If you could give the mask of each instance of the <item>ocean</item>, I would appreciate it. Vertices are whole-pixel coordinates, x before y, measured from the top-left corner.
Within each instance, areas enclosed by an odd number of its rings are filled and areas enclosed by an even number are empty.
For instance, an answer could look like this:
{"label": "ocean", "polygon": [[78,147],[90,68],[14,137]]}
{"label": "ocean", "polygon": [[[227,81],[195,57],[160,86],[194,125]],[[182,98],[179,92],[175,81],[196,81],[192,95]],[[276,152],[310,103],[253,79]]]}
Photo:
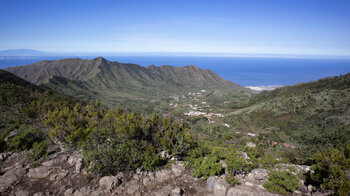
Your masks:
{"label": "ocean", "polygon": [[[209,69],[216,73],[225,79],[233,82],[242,86],[282,86],[291,85],[298,83],[311,81],[330,76],[337,76],[348,73],[350,72],[350,59],[337,59],[293,58],[272,58],[250,57],[220,57],[178,56],[107,56],[106,59],[123,63],[134,63],[142,66],[157,65],[157,66],[164,65],[180,66],[195,65],[204,69]],[[43,60],[55,60],[69,57],[65,56],[53,56],[41,57],[8,57],[0,59],[0,67],[1,69],[14,66],[31,64]],[[96,58],[92,56],[84,56],[79,58],[89,59]]]}

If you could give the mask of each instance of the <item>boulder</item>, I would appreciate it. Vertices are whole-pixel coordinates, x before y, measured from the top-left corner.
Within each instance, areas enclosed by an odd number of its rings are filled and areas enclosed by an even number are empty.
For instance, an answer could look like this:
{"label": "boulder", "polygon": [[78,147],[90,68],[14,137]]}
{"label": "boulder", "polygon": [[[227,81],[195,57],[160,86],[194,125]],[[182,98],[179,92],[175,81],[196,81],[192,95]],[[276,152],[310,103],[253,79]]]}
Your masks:
{"label": "boulder", "polygon": [[144,186],[147,186],[151,184],[151,179],[148,177],[144,177],[146,178],[143,178],[142,182]]}
{"label": "boulder", "polygon": [[177,187],[175,187],[171,192],[171,196],[179,196],[183,195],[183,190],[181,188]]}
{"label": "boulder", "polygon": [[120,183],[119,179],[113,176],[105,176],[101,178],[99,182],[100,187],[106,191],[106,192],[110,192],[113,189],[117,187]]}
{"label": "boulder", "polygon": [[29,171],[27,175],[30,178],[39,178],[39,179],[48,177],[50,175],[52,167],[51,169],[51,167],[41,166],[43,167],[33,168],[29,169]]}
{"label": "boulder", "polygon": [[267,181],[269,175],[269,171],[265,169],[254,169],[248,174],[247,179],[248,181],[254,184],[261,185],[266,182],[266,179]]}
{"label": "boulder", "polygon": [[64,196],[75,196],[73,195],[74,189],[70,188],[68,189],[64,192]]}
{"label": "boulder", "polygon": [[214,176],[210,176],[207,180],[207,191],[212,192],[214,190],[214,186],[215,184],[219,179],[218,177]]}
{"label": "boulder", "polygon": [[136,183],[134,183],[130,184],[127,188],[127,194],[132,195],[134,194],[139,190],[140,186],[140,185]]}
{"label": "boulder", "polygon": [[42,192],[36,192],[38,193],[34,193],[33,196],[44,196],[46,195]]}
{"label": "boulder", "polygon": [[82,171],[83,165],[83,160],[81,159],[79,159],[76,164],[75,167],[75,171],[78,173],[80,173],[81,169]]}
{"label": "boulder", "polygon": [[76,165],[78,162],[82,161],[82,157],[83,158],[81,153],[80,151],[77,151],[73,152],[71,156],[70,155],[67,162],[72,166]]}
{"label": "boulder", "polygon": [[281,169],[285,169],[289,170],[290,166],[291,167],[295,168],[296,171],[300,173],[305,174],[309,172],[310,170],[311,172],[311,170],[310,166],[305,165],[301,165],[287,164],[278,164],[277,166],[281,168]]}
{"label": "boulder", "polygon": [[219,179],[214,185],[214,189],[213,191],[215,196],[226,196],[226,193],[228,189],[230,186],[225,180],[221,179]]}
{"label": "boulder", "polygon": [[16,194],[13,195],[18,196],[29,196],[30,195],[29,191],[24,190],[20,190],[14,193]]}
{"label": "boulder", "polygon": [[6,173],[1,176],[0,177],[0,195],[8,189],[13,185],[19,181],[19,179],[18,170],[15,168],[8,170]]}
{"label": "boulder", "polygon": [[55,160],[50,160],[42,163],[42,166],[50,167],[54,165],[55,164],[59,163],[61,160],[57,159],[53,159]]}
{"label": "boulder", "polygon": [[[246,190],[245,191],[243,187],[243,191],[242,188],[238,188],[237,186],[233,187],[232,187],[228,189],[227,194],[226,196],[233,196],[248,195],[257,195],[255,194],[248,189]],[[242,187],[241,185],[240,187]]]}
{"label": "boulder", "polygon": [[172,165],[172,171],[176,177],[180,176],[181,174],[185,172],[185,168],[183,163],[182,162],[178,162],[177,164]]}
{"label": "boulder", "polygon": [[251,196],[278,196],[278,194],[274,194],[269,192],[265,189],[259,188],[259,187],[243,185],[238,185],[233,187],[232,187],[228,189],[226,196],[240,196],[244,195]]}
{"label": "boulder", "polygon": [[73,195],[76,196],[84,196],[84,194],[79,190],[75,190],[77,191],[74,191]]}
{"label": "boulder", "polygon": [[172,175],[170,170],[164,169],[161,170],[156,172],[155,177],[156,175],[156,180],[159,182],[163,182],[171,178],[172,176],[170,175]]}

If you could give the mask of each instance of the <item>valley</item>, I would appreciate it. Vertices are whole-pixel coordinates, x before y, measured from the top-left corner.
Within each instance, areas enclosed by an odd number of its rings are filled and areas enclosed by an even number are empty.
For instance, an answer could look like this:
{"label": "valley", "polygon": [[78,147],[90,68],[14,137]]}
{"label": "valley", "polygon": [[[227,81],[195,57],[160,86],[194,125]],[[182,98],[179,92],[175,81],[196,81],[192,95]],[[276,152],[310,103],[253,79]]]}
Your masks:
{"label": "valley", "polygon": [[[0,193],[7,195],[21,194],[24,190],[29,195],[36,193],[50,195],[214,195],[278,195],[282,194],[309,195],[346,195],[350,190],[349,172],[350,132],[350,74],[338,76],[257,93],[228,81],[211,71],[193,66],[180,67],[166,66],[156,66],[142,67],[138,65],[113,62],[100,57],[90,60],[76,58],[42,62],[0,70],[1,99],[0,106],[1,160]],[[45,181],[54,182],[48,185]],[[16,176],[7,180],[8,176]]]}

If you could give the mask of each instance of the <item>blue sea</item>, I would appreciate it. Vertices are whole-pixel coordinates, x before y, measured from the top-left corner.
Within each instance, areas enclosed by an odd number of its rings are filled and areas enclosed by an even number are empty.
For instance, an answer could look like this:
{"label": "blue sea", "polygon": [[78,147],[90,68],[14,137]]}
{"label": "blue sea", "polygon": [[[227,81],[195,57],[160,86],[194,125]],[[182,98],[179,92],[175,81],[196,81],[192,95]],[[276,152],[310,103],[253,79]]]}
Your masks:
{"label": "blue sea", "polygon": [[[142,66],[157,65],[157,66],[164,65],[180,66],[195,65],[204,69],[209,69],[216,73],[225,79],[243,86],[281,86],[292,85],[296,83],[311,81],[330,76],[337,76],[348,73],[350,72],[350,59],[331,59],[299,58],[275,58],[241,57],[202,57],[196,56],[194,57],[188,56],[109,56],[106,59],[123,63],[134,63]],[[0,59],[0,68],[2,69],[7,67],[30,64],[44,60],[55,60],[69,57],[57,56],[50,56],[48,57],[12,57]],[[96,58],[91,56],[90,56],[78,57],[80,58],[89,59]]]}

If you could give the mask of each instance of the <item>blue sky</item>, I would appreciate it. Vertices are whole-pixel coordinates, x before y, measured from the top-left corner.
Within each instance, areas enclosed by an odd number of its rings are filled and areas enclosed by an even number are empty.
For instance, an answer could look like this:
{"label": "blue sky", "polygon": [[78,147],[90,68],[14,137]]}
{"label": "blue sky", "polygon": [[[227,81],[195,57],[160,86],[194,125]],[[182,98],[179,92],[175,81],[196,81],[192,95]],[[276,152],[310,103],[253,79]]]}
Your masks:
{"label": "blue sky", "polygon": [[312,55],[335,55],[350,56],[350,0],[345,0],[230,0],[195,1],[187,0],[145,0],[141,1],[131,0],[117,0],[113,1],[99,0],[94,1],[84,0],[0,0],[0,50],[23,48],[28,48],[54,52],[210,52],[243,53],[303,54]]}

